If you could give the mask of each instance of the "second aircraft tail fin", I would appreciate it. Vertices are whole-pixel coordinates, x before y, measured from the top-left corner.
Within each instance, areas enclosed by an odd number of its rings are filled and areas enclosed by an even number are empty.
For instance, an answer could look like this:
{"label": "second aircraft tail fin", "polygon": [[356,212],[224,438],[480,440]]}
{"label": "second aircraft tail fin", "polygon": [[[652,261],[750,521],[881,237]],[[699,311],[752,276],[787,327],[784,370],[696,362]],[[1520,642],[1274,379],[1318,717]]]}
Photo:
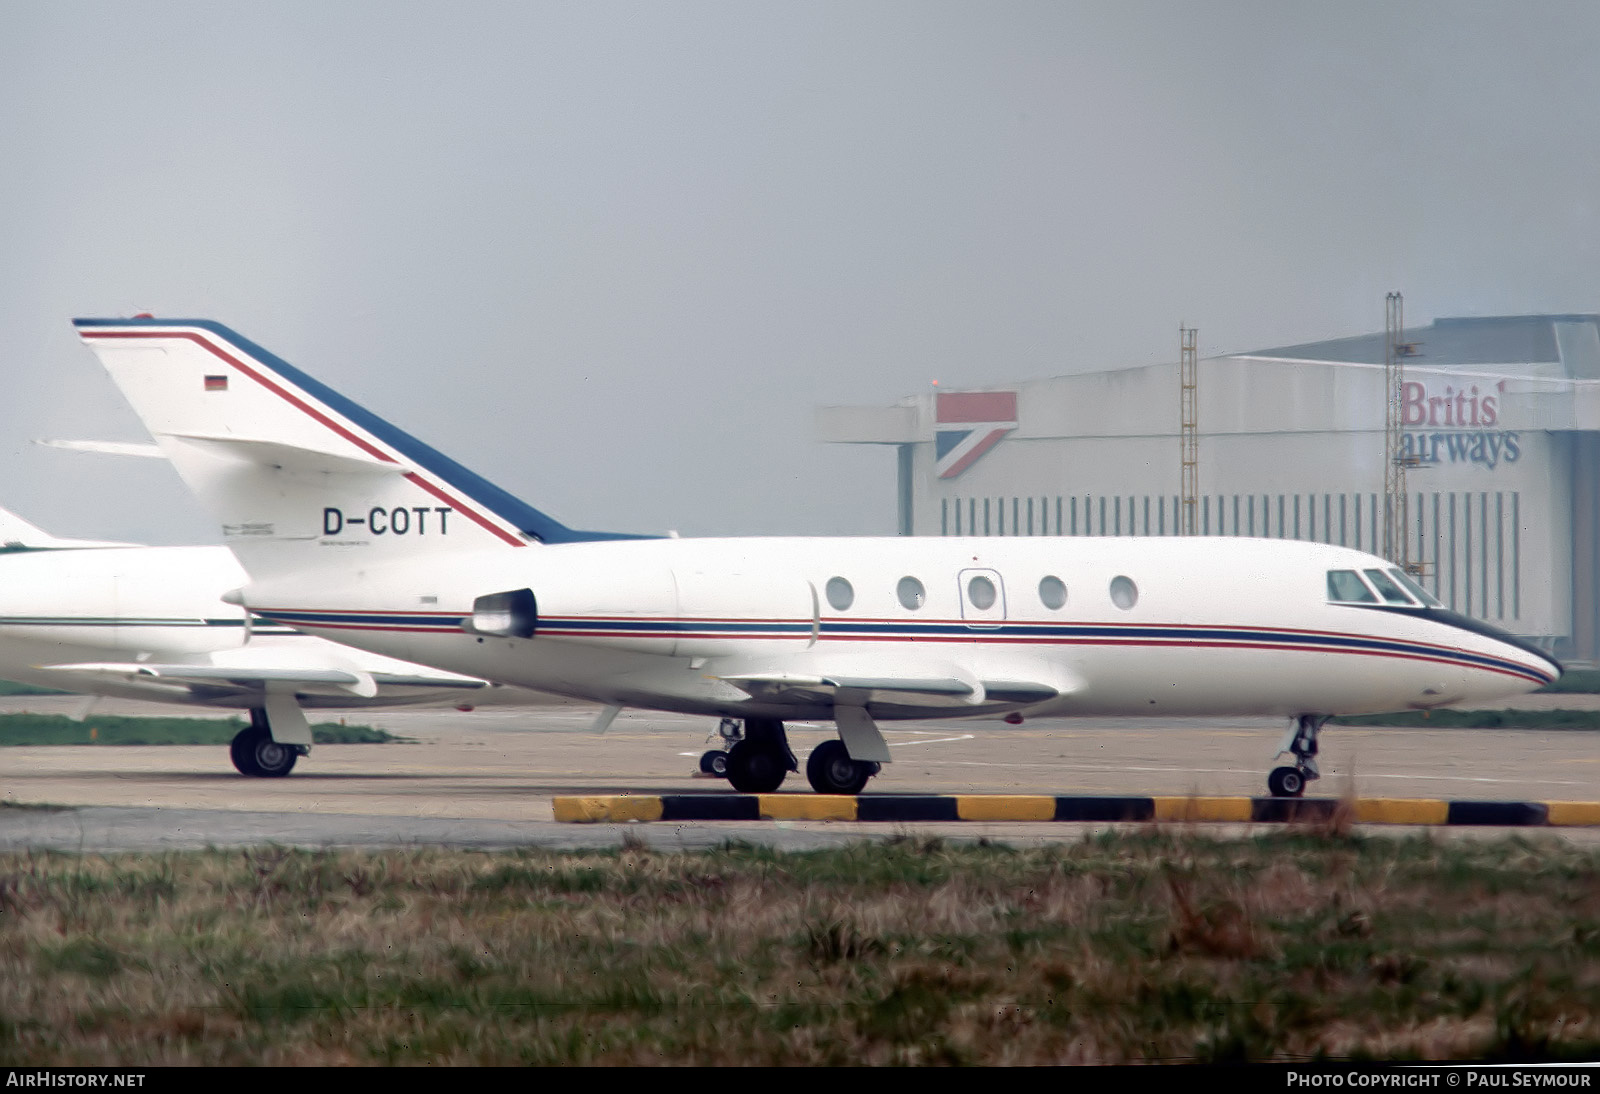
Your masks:
{"label": "second aircraft tail fin", "polygon": [[44,531],[35,525],[10,511],[0,508],[0,552],[81,549],[136,546],[123,542],[74,539],[58,537]]}

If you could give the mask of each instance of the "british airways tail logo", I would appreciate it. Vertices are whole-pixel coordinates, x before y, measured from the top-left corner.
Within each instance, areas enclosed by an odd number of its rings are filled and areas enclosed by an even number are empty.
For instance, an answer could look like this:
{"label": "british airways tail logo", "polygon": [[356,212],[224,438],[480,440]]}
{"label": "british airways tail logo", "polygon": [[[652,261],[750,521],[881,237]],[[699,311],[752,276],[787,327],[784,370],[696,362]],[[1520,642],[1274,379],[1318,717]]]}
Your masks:
{"label": "british airways tail logo", "polygon": [[961,475],[1017,426],[1017,392],[939,392],[936,396],[936,430],[935,435],[936,471],[940,479],[953,479]]}

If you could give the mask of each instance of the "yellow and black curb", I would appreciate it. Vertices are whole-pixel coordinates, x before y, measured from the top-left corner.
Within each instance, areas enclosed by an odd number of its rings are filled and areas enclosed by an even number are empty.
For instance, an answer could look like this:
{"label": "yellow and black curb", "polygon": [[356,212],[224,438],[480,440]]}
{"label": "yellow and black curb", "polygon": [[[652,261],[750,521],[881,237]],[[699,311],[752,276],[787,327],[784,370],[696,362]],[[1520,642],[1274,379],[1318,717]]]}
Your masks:
{"label": "yellow and black curb", "polygon": [[1343,817],[1361,824],[1514,826],[1600,826],[1600,802],[1459,801],[1381,798],[1115,797],[1020,795],[889,795],[837,796],[802,794],[716,794],[561,796],[554,799],[555,818],[558,822],[827,820],[869,822],[927,822],[972,821],[1316,823]]}

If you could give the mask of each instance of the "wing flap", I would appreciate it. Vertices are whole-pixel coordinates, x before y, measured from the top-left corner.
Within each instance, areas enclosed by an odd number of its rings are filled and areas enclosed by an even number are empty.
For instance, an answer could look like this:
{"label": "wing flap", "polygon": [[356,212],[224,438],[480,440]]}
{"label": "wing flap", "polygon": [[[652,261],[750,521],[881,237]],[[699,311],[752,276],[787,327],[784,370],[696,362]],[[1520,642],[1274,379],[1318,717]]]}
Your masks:
{"label": "wing flap", "polygon": [[1048,701],[1061,695],[1059,688],[1039,682],[1013,680],[971,683],[951,677],[903,678],[877,676],[863,677],[786,673],[725,674],[718,678],[758,699],[799,704],[832,703],[848,706],[866,706],[874,703],[901,706],[951,707],[997,703],[1022,706]]}

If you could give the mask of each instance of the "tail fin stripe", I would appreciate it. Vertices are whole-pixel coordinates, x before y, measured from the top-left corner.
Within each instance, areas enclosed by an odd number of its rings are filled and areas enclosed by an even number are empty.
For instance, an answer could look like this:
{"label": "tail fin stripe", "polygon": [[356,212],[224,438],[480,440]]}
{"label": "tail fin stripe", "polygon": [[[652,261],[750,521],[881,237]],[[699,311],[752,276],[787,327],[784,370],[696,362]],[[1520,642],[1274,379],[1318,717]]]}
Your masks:
{"label": "tail fin stripe", "polygon": [[[389,463],[399,463],[393,456],[372,444],[265,375],[195,331],[187,330],[160,330],[140,331],[91,329],[81,332],[86,339],[164,339],[179,338],[188,340],[228,363],[250,378],[376,459]],[[526,546],[525,541],[498,525],[469,505],[413,472],[409,472],[404,476],[415,485],[433,495],[510,545],[519,547]]]}
{"label": "tail fin stripe", "polygon": [[512,546],[527,546],[524,541],[492,523],[470,506],[464,504],[447,492],[413,473],[407,473],[404,477],[422,489],[439,499]]}

